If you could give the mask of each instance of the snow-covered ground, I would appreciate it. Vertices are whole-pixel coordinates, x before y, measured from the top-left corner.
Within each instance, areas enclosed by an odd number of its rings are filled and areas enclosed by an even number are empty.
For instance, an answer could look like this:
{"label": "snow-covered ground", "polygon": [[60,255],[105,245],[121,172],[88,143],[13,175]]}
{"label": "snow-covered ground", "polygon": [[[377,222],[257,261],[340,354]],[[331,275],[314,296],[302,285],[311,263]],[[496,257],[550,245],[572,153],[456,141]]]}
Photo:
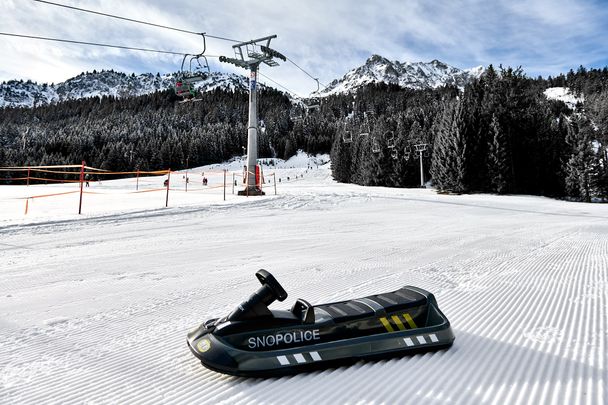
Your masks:
{"label": "snow-covered ground", "polygon": [[[27,217],[23,215],[23,199],[11,206],[18,192],[9,186],[0,186],[0,403],[116,403],[120,404],[183,403],[389,403],[608,404],[607,348],[608,296],[608,212],[606,206],[566,202],[531,196],[437,195],[431,190],[364,187],[334,183],[327,164],[309,169],[306,159],[275,170],[283,180],[267,197],[236,197],[229,192],[225,203],[219,191],[172,192],[169,207],[165,209],[163,195],[156,192],[137,194],[138,201],[126,199],[125,190],[133,188],[130,179],[90,186],[118,196],[85,194],[85,215],[79,217],[49,200],[45,209],[35,199]],[[186,347],[186,332],[207,318],[224,315],[258,286],[254,273],[259,267],[269,269],[291,294],[285,302],[272,304],[276,308],[288,307],[299,296],[315,304],[390,291],[410,283],[432,291],[452,324],[456,339],[450,350],[266,380],[229,377],[204,369]],[[68,210],[76,209],[72,194]]]}
{"label": "snow-covered ground", "polygon": [[582,95],[578,96],[572,93],[570,89],[565,87],[553,87],[545,90],[544,93],[548,99],[557,100],[563,101],[570,109],[575,110],[578,103],[582,103],[584,101],[584,97]]}

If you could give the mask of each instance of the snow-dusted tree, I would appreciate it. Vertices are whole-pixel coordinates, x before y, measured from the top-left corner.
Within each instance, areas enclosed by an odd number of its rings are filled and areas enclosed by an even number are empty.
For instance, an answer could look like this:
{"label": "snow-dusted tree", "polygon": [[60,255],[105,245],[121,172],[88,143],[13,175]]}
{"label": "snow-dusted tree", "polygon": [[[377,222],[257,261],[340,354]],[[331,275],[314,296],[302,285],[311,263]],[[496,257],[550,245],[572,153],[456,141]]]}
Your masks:
{"label": "snow-dusted tree", "polygon": [[344,143],[342,136],[339,132],[335,137],[330,156],[332,162],[331,166],[332,170],[332,174],[335,180],[341,182],[349,182],[351,175],[351,163],[352,159],[351,152],[351,148],[352,142],[348,143]]}
{"label": "snow-dusted tree", "polygon": [[465,133],[466,129],[465,112],[462,107],[462,102],[458,101],[447,104],[441,116],[441,121],[437,128],[438,132],[435,138],[431,168],[431,172],[433,181],[437,188],[441,190],[459,193],[469,191],[464,183],[466,164],[466,144]]}
{"label": "snow-dusted tree", "polygon": [[505,132],[501,128],[497,115],[493,115],[490,127],[489,164],[488,170],[493,191],[501,194],[511,192],[512,186],[510,148]]}
{"label": "snow-dusted tree", "polygon": [[569,196],[579,200],[590,202],[591,198],[593,170],[596,162],[596,157],[592,148],[593,133],[592,128],[586,120],[580,117],[576,117],[568,126],[567,142],[570,149],[570,155],[565,166],[566,180],[566,190]]}

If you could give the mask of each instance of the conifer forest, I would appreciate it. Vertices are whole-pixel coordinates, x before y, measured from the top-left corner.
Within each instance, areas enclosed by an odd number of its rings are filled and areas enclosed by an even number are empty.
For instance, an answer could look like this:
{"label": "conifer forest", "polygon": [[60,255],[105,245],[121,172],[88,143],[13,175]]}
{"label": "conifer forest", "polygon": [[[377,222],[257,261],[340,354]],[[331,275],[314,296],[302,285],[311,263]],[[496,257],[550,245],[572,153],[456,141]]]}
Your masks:
{"label": "conifer forest", "polygon": [[[334,178],[338,181],[369,186],[416,187],[420,185],[420,157],[423,162],[425,179],[441,192],[460,193],[533,194],[580,201],[606,201],[608,197],[608,69],[580,69],[552,78],[528,78],[521,69],[489,66],[479,78],[469,81],[463,89],[448,86],[434,89],[414,90],[386,84],[373,84],[361,87],[354,93],[327,96],[314,100],[320,108],[308,109],[279,91],[265,87],[259,94],[259,117],[265,123],[258,140],[259,157],[289,158],[300,149],[310,153],[330,153]],[[83,160],[93,166],[114,171],[179,169],[223,161],[244,154],[247,134],[247,91],[218,89],[201,94],[202,101],[180,104],[171,89],[131,98],[95,97],[30,108],[0,108],[0,166],[17,166],[79,163]],[[583,101],[572,108],[561,101],[548,99],[543,92],[550,87],[567,87]],[[426,144],[426,151],[417,152],[414,145]],[[12,177],[10,172],[1,172],[0,179]]]}

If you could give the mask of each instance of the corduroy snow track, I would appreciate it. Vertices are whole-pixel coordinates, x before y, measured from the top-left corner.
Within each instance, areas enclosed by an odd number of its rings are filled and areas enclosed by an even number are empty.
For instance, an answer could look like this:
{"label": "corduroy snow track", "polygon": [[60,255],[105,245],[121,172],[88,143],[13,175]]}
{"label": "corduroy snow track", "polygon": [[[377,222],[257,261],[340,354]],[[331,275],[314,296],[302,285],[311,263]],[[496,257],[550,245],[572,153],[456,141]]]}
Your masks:
{"label": "corduroy snow track", "polygon": [[[605,205],[573,203],[529,196],[437,195],[431,190],[385,189],[333,183],[327,166],[308,172],[301,181],[282,185],[278,195],[219,205],[178,206],[163,210],[86,217],[81,220],[54,222],[39,218],[25,226],[15,221],[0,222],[0,403],[118,403],[122,404],[177,403],[272,403],[319,403],[608,404],[608,335],[608,211]],[[433,292],[457,339],[450,349],[277,378],[261,379],[226,376],[204,369],[185,344],[188,329],[211,317],[227,313],[258,285],[252,274],[259,268],[269,269],[290,290],[288,299],[271,307],[286,310],[299,296],[314,304],[351,299],[394,290],[409,283]]]}

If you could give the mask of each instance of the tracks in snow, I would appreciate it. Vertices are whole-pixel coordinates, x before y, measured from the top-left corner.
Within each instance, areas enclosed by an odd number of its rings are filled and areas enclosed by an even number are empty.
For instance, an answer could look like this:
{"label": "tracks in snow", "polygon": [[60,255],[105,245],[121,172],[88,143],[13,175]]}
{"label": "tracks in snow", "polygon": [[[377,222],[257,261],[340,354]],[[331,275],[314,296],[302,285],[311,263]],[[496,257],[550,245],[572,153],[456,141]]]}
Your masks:
{"label": "tracks in snow", "polygon": [[[366,188],[343,188],[332,185],[324,194],[296,193],[243,205],[125,216],[11,230],[4,228],[0,254],[13,261],[0,267],[0,318],[8,323],[0,331],[0,402],[11,403],[328,403],[571,403],[598,404],[607,403],[608,229],[596,215],[581,215],[579,204],[564,213],[563,202],[542,201],[547,207],[522,206],[521,201],[504,197],[496,207],[491,202],[455,204],[441,196],[418,198],[387,198]],[[450,350],[287,377],[263,380],[228,377],[204,369],[189,352],[184,341],[187,330],[207,318],[224,314],[257,286],[252,271],[263,266],[271,270],[290,292],[290,301],[300,296],[314,303],[358,297],[413,284],[433,291],[452,324],[457,339]],[[90,260],[87,271],[71,265],[73,256]],[[6,312],[21,296],[28,296],[17,312]],[[45,322],[34,322],[41,307],[48,311]],[[53,271],[38,268],[50,254]],[[97,294],[77,295],[69,289],[86,288]],[[131,250],[146,251],[133,262]],[[43,294],[50,289],[56,292],[51,299]],[[46,236],[34,234],[26,229],[46,232]]]}

